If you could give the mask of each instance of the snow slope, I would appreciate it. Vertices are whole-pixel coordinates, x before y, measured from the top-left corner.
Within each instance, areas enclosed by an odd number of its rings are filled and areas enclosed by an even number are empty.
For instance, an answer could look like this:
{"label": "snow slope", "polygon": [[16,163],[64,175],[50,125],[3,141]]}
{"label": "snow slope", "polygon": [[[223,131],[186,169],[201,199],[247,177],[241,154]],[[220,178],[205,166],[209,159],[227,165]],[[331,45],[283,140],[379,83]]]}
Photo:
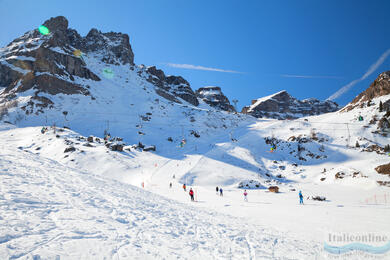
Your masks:
{"label": "snow slope", "polygon": [[[361,152],[364,147],[374,143],[382,145],[389,141],[386,137],[373,133],[374,125],[365,126],[373,115],[378,114],[374,105],[368,108],[289,121],[268,120],[244,121],[232,131],[228,129],[191,139],[184,148],[159,140],[157,152],[145,152],[132,148],[121,153],[110,151],[101,143],[90,143],[80,138],[80,133],[65,129],[55,133],[51,130],[44,134],[40,134],[40,127],[14,127],[3,123],[0,133],[2,185],[1,192],[2,250],[3,257],[32,256],[78,258],[128,258],[132,257],[161,258],[196,258],[309,259],[325,257],[320,247],[329,232],[389,232],[390,204],[390,188],[376,184],[378,180],[388,180],[388,176],[376,174],[373,167],[389,162],[387,154]],[[281,189],[279,194],[270,193],[266,189],[248,190],[249,202],[244,202],[239,183],[256,180],[265,187],[276,185]],[[312,196],[326,196],[326,202],[306,200],[304,206],[299,205],[297,194],[301,189],[306,198]],[[298,156],[296,150],[298,143],[290,140],[291,135],[307,137],[308,141],[300,144],[306,149]],[[183,182],[195,189],[196,203],[190,203],[188,194],[181,189]],[[276,151],[271,153],[264,138],[273,138],[278,142]],[[357,137],[366,139],[361,148],[351,147]],[[215,194],[215,186],[223,187],[224,197]],[[308,139],[315,127],[316,136],[323,142]],[[335,179],[335,173],[345,172],[345,178]],[[312,152],[321,156],[318,160],[306,154]],[[356,118],[360,113],[366,120],[359,123]],[[70,146],[76,147],[74,152],[63,153]],[[346,123],[349,124],[350,137],[348,140]],[[236,138],[238,142],[231,142],[230,137]],[[170,133],[164,125],[161,130]]]}
{"label": "snow slope", "polygon": [[0,189],[0,259],[154,259],[158,258],[203,259],[219,258],[274,259],[312,259],[319,246],[316,242],[295,240],[271,228],[258,227],[243,220],[208,209],[202,209],[171,200],[123,183],[85,172],[79,169],[69,167],[26,150],[1,142],[0,147]]}

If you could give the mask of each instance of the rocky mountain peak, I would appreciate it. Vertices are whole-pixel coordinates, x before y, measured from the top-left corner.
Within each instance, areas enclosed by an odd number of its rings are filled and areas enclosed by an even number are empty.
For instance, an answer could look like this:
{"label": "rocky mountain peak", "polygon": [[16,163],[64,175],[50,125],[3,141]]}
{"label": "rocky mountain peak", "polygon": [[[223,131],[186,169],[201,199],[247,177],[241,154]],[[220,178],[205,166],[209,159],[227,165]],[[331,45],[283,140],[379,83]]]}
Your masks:
{"label": "rocky mountain peak", "polygon": [[43,23],[43,25],[47,27],[52,33],[55,32],[62,31],[60,32],[65,32],[68,28],[68,20],[63,16],[56,16],[58,17],[53,17]]}
{"label": "rocky mountain peak", "polygon": [[[382,73],[381,73],[368,88],[357,96],[348,104],[340,111],[345,112],[352,110],[356,107],[363,107],[367,105],[372,99],[390,94],[390,71],[386,71]],[[390,99],[386,101],[385,100],[386,106],[390,103]]]}
{"label": "rocky mountain peak", "polygon": [[154,66],[151,66],[146,68],[143,75],[146,80],[151,83],[157,87],[156,93],[165,98],[169,100],[178,103],[182,102],[177,98],[180,98],[189,103],[195,106],[199,106],[199,102],[195,94],[191,88],[190,83],[180,76],[171,76],[173,75],[166,76],[162,70],[158,69]]}
{"label": "rocky mountain peak", "polygon": [[317,115],[325,113],[337,111],[338,107],[337,103],[330,101],[320,101],[316,99],[312,98],[303,100],[299,100],[293,97],[285,90],[283,90],[272,95],[257,99],[253,100],[251,105],[247,106],[242,109],[242,113],[249,114],[255,117],[260,118],[265,117],[269,118],[282,119],[295,119],[301,117],[312,115]]}
{"label": "rocky mountain peak", "polygon": [[233,106],[231,105],[229,100],[222,92],[221,88],[217,86],[206,86],[198,89],[196,92],[197,97],[201,99],[206,103],[213,107],[226,111],[234,112],[235,110]]}
{"label": "rocky mountain peak", "polygon": [[351,103],[353,104],[370,100],[374,98],[390,94],[390,71],[386,71],[386,72],[381,73],[377,78],[369,87],[355,98]]}
{"label": "rocky mountain peak", "polygon": [[102,61],[109,64],[113,64],[117,65],[122,64],[127,64],[134,65],[134,54],[131,47],[129,40],[129,35],[125,34],[113,32],[103,33],[94,28],[89,31],[89,32],[85,38],[83,39],[81,49],[88,53],[89,52],[97,52],[103,54]]}

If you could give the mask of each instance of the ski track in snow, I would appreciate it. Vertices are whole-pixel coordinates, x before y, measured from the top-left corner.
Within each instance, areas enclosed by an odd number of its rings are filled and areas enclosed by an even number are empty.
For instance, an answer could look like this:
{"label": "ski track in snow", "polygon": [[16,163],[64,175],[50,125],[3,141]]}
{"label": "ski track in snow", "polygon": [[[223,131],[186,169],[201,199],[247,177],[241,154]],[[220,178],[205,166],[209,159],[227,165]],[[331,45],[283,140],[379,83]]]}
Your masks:
{"label": "ski track in snow", "polygon": [[241,259],[304,259],[314,255],[319,244],[293,240],[276,231],[245,224],[241,219],[207,210],[192,207],[142,190],[126,184],[70,169],[52,160],[2,145],[0,155],[1,182],[0,213],[0,259],[31,259],[40,256],[51,259],[154,259],[158,258],[181,259],[185,258],[206,259],[234,258]]}

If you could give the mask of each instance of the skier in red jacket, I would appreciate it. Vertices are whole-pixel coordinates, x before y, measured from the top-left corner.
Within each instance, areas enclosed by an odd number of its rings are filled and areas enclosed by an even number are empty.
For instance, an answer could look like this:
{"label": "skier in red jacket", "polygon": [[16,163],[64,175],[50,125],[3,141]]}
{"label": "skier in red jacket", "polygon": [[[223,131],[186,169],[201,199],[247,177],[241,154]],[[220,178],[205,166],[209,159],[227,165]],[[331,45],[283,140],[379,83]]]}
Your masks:
{"label": "skier in red jacket", "polygon": [[193,192],[192,188],[190,188],[189,194],[191,198],[191,201],[194,201],[194,190]]}

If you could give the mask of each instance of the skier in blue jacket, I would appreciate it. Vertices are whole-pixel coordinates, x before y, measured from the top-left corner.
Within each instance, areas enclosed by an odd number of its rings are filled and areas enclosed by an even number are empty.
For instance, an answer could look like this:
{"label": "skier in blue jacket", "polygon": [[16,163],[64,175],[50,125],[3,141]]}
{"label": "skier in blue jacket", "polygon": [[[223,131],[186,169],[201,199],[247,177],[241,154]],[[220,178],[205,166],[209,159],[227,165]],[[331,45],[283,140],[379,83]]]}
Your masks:
{"label": "skier in blue jacket", "polygon": [[299,191],[299,194],[300,204],[304,204],[303,201],[303,196],[301,191]]}

